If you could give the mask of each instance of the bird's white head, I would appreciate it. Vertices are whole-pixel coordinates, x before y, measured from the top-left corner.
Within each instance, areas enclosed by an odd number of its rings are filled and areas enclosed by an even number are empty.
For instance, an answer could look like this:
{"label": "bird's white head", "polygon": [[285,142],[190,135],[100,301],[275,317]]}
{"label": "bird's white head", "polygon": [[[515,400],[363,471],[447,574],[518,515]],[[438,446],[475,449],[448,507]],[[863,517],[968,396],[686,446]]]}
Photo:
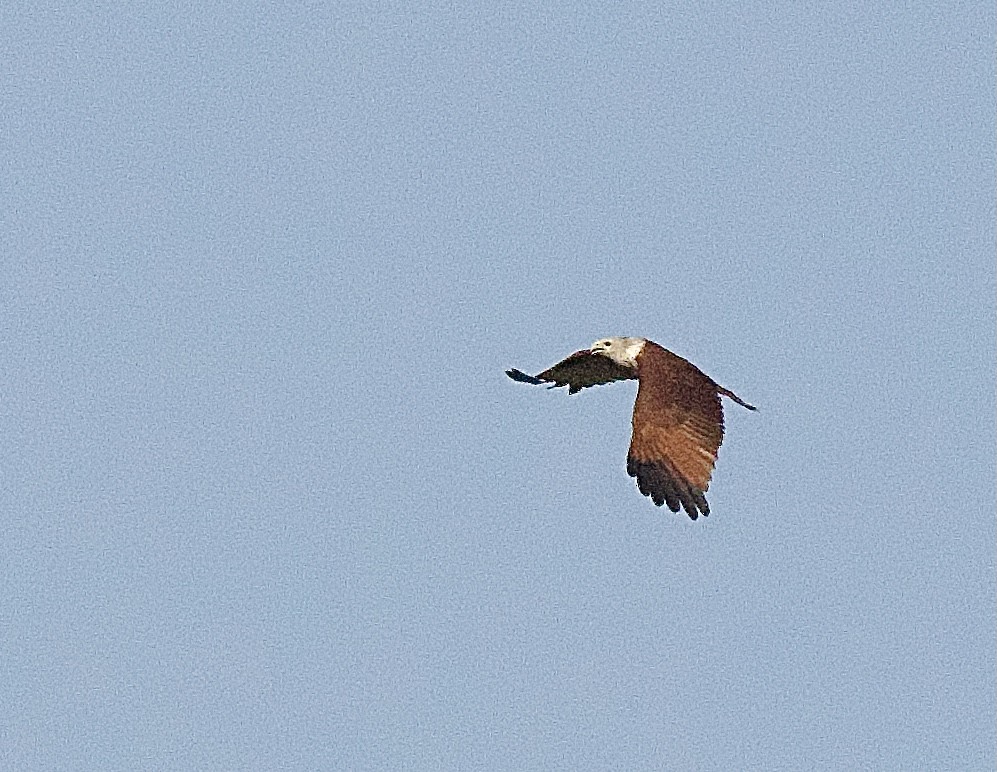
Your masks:
{"label": "bird's white head", "polygon": [[590,346],[590,353],[603,355],[622,365],[637,368],[636,359],[646,343],[646,339],[629,337],[611,337],[598,340]]}

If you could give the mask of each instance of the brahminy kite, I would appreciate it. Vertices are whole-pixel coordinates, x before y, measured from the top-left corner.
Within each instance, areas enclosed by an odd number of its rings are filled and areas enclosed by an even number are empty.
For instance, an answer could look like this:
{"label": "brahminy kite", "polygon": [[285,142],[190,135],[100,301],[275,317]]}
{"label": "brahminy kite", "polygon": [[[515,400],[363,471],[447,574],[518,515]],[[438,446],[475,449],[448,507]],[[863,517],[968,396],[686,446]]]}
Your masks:
{"label": "brahminy kite", "polygon": [[636,479],[639,490],[657,505],[667,504],[671,512],[678,512],[681,506],[693,521],[701,514],[709,515],[709,507],[705,497],[723,435],[724,423],[720,395],[726,396],[751,411],[756,409],[729,390],[720,386],[687,360],[645,338],[614,337],[598,340],[587,350],[578,351],[534,377],[515,369],[506,370],[507,375],[514,380],[536,385],[549,384],[548,388],[568,386],[568,393],[573,394],[584,388],[620,380],[637,379],[639,383],[632,419],[633,431],[627,461],[627,473]]}

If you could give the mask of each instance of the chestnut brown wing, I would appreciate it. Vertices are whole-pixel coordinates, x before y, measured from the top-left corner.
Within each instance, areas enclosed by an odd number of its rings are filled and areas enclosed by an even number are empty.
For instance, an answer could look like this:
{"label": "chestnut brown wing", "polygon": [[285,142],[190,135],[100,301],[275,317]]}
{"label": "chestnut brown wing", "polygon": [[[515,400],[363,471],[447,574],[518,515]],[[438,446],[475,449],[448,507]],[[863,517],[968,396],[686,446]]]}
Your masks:
{"label": "chestnut brown wing", "polygon": [[573,394],[583,388],[617,381],[637,378],[637,372],[632,368],[621,365],[601,354],[594,354],[586,349],[573,354],[534,377],[515,369],[506,370],[507,375],[515,380],[536,385],[550,384],[550,388],[568,386],[569,394]]}
{"label": "chestnut brown wing", "polygon": [[640,383],[634,409],[632,439],[627,462],[628,475],[636,477],[639,490],[657,505],[667,504],[674,513],[682,509],[693,519],[710,513],[705,497],[723,435],[723,415],[718,386],[691,363],[660,347],[648,345],[643,351],[639,365]]}

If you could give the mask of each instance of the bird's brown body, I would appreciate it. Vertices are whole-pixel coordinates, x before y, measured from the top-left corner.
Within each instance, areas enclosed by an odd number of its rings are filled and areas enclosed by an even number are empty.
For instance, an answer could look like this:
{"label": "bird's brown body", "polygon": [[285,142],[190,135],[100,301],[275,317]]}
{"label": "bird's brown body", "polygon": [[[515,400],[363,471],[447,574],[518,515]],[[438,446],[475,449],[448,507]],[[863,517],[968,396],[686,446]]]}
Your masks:
{"label": "bird's brown body", "polygon": [[727,396],[750,410],[756,409],[715,382],[687,360],[650,341],[632,338],[614,338],[598,341],[590,350],[577,352],[536,376],[529,376],[517,370],[506,371],[511,378],[529,383],[568,387],[570,394],[583,388],[619,380],[638,379],[639,385],[633,415],[633,432],[627,462],[628,475],[636,478],[639,490],[657,505],[667,504],[673,512],[683,509],[693,519],[710,513],[705,497],[724,432],[724,421],[720,395]]}

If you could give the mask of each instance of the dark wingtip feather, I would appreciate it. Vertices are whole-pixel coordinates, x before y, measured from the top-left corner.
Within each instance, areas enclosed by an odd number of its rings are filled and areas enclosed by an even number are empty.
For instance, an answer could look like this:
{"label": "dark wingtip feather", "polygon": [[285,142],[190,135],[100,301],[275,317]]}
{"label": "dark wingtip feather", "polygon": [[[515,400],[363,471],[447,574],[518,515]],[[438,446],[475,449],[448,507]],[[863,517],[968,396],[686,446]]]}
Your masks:
{"label": "dark wingtip feather", "polygon": [[505,371],[506,375],[515,381],[527,383],[533,385],[540,385],[545,382],[534,376],[529,375],[517,369],[513,368]]}
{"label": "dark wingtip feather", "polygon": [[666,465],[652,462],[642,462],[632,457],[627,458],[627,474],[637,479],[637,486],[641,493],[650,498],[657,507],[666,504],[671,511],[677,512],[684,510],[691,520],[696,520],[701,513],[704,517],[709,515],[709,507],[703,491],[677,477]]}

